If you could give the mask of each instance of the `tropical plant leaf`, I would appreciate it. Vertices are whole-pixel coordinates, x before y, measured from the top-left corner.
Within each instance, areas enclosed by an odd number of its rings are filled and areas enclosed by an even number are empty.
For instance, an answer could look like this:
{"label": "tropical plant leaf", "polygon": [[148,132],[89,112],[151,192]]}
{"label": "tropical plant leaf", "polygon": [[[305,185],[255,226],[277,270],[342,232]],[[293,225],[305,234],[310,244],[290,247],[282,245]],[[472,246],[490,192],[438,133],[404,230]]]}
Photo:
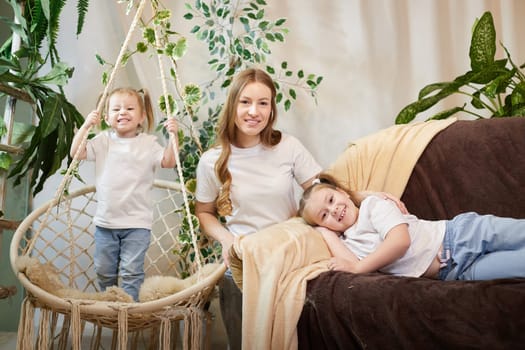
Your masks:
{"label": "tropical plant leaf", "polygon": [[408,105],[401,110],[396,117],[395,124],[405,124],[411,122],[417,115],[419,113],[427,110],[435,105],[443,99],[458,91],[459,88],[465,84],[464,82],[460,81],[455,81],[447,84],[436,94],[431,96],[420,99]]}
{"label": "tropical plant leaf", "polygon": [[[16,20],[16,24],[2,17],[1,21],[8,24],[12,35],[19,35],[21,39],[20,49],[12,54],[10,48],[11,38],[6,41],[0,52],[0,97],[7,95],[29,103],[38,120],[37,126],[27,126],[15,141],[25,148],[21,157],[13,163],[8,175],[15,178],[14,184],[18,185],[30,173],[30,187],[35,195],[41,190],[45,181],[60,168],[63,160],[69,156],[69,146],[74,136],[74,130],[82,125],[83,118],[73,105],[69,103],[63,93],[54,91],[55,88],[61,89],[72,75],[73,69],[60,61],[55,44],[59,29],[59,17],[67,0],[39,0],[23,2],[9,0]],[[77,8],[81,19],[87,9],[88,0],[79,0]],[[50,68],[47,74],[43,74],[43,69]],[[46,47],[42,48],[44,42]]]}
{"label": "tropical plant leaf", "polygon": [[464,111],[465,104],[461,107],[454,107],[450,109],[446,110],[436,114],[427,120],[442,120],[447,118],[461,111]]}
{"label": "tropical plant leaf", "polygon": [[13,159],[9,153],[2,151],[0,151],[0,169],[5,171],[8,170],[11,164]]}
{"label": "tropical plant leaf", "polygon": [[64,86],[68,81],[72,74],[73,69],[68,66],[64,63],[58,61],[52,68],[50,72],[43,76],[36,79],[35,78],[35,82],[40,83],[51,84],[60,86]]}
{"label": "tropical plant leaf", "polygon": [[496,51],[496,33],[491,12],[487,11],[482,16],[476,23],[473,32],[469,53],[471,64],[471,70],[476,71],[483,69],[484,67],[493,63]]}
{"label": "tropical plant leaf", "polygon": [[[471,61],[471,70],[457,77],[451,82],[442,82],[430,84],[420,90],[417,101],[409,104],[402,109],[396,117],[396,124],[407,123],[413,120],[416,116],[452,94],[460,94],[470,96],[470,106],[478,110],[488,110],[492,117],[511,116],[521,112],[521,101],[522,95],[519,87],[521,83],[525,83],[525,76],[520,69],[513,62],[507,49],[502,45],[508,58],[495,60],[496,42],[496,35],[491,12],[485,12],[481,18],[474,25],[469,54]],[[439,113],[430,119],[441,118],[448,115],[463,111],[479,117],[486,117],[487,114],[479,114],[474,111],[466,109],[466,104],[462,107],[455,107]],[[507,67],[509,62],[511,67]]]}

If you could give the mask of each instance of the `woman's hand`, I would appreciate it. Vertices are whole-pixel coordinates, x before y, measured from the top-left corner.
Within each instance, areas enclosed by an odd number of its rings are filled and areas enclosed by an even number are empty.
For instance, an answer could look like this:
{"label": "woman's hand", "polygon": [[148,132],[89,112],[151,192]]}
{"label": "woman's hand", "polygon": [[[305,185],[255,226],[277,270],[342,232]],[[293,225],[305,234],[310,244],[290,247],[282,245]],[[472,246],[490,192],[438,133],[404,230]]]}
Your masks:
{"label": "woman's hand", "polygon": [[403,214],[409,214],[409,212],[404,203],[398,198],[389,193],[385,192],[378,192],[378,195],[386,199],[393,201],[397,206]]}
{"label": "woman's hand", "polygon": [[233,244],[233,234],[231,240],[229,239],[221,241],[222,249],[222,255],[224,264],[225,264],[229,269],[230,265],[229,251]]}
{"label": "woman's hand", "polygon": [[358,194],[357,199],[361,202],[365,198],[372,195],[385,199],[387,199],[393,201],[402,213],[403,214],[409,214],[409,212],[404,203],[397,197],[387,192],[364,191],[359,191],[357,192]]}

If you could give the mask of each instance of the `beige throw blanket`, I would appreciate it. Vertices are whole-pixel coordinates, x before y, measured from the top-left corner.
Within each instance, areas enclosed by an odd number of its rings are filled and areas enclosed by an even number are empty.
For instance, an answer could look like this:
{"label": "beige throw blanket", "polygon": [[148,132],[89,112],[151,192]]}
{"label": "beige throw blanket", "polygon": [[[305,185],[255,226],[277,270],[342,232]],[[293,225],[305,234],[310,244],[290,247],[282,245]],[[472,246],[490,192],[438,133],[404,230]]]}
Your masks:
{"label": "beige throw blanket", "polygon": [[[293,218],[282,223],[274,225],[253,234],[237,237],[232,248],[237,256],[242,260],[242,275],[243,297],[243,308],[242,341],[243,349],[297,349],[296,327],[303,306],[306,290],[306,282],[316,277],[322,272],[327,270],[327,261],[330,257],[330,253],[322,237],[313,227],[306,225],[301,218]],[[240,283],[241,276],[235,273],[239,270],[231,269],[236,282]]]}
{"label": "beige throw blanket", "polygon": [[[232,259],[232,273],[237,283],[243,290],[243,349],[269,349],[276,350],[297,348],[297,335],[296,326],[303,308],[307,281],[316,277],[327,269],[327,262],[330,257],[330,253],[320,234],[297,217],[266,228],[254,234],[237,237],[230,252]],[[341,181],[345,181],[351,189],[386,191],[400,197],[417,160],[432,137],[456,120],[455,119],[394,126],[354,142],[335,163],[329,170]]]}
{"label": "beige throw blanket", "polygon": [[346,149],[326,171],[334,176],[348,188],[354,190],[363,190],[388,192],[399,198],[401,197],[414,167],[417,161],[427,145],[437,133],[456,121],[455,117],[448,119],[413,123],[393,126],[357,140],[349,145]]}

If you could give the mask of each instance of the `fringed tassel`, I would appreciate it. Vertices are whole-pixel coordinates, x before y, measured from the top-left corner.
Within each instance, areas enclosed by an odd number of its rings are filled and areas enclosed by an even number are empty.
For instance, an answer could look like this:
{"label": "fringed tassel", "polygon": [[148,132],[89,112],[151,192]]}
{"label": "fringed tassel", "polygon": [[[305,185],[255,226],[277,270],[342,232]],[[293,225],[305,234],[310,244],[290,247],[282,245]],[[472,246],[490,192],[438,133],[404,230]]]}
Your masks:
{"label": "fringed tassel", "polygon": [[60,332],[58,345],[57,350],[66,350],[67,348],[68,341],[68,337],[71,325],[71,316],[69,315],[64,315],[64,317],[61,330]]}
{"label": "fringed tassel", "polygon": [[186,309],[185,311],[184,309],[184,326],[183,324],[184,329],[184,333],[182,343],[183,341],[183,349],[186,350],[190,350],[192,349],[191,344],[191,338],[190,340],[191,334],[191,311],[190,309]]}
{"label": "fringed tassel", "polygon": [[206,321],[206,325],[204,337],[205,344],[204,346],[206,350],[211,349],[211,336],[213,320],[213,316],[211,312],[207,310],[205,312]]}
{"label": "fringed tassel", "polygon": [[162,317],[161,321],[160,332],[160,343],[161,349],[170,349],[171,331],[171,321],[170,319],[166,317]]}
{"label": "fringed tassel", "polygon": [[189,326],[191,327],[191,349],[199,349],[203,346],[201,345],[202,333],[202,329],[203,317],[202,310],[195,308],[191,308],[190,316],[191,318],[191,322]]}
{"label": "fringed tassel", "polygon": [[59,315],[57,312],[53,311],[52,310],[51,314],[50,335],[52,336],[51,341],[50,347],[51,349],[53,344],[54,346],[55,339],[56,329],[57,331],[58,319]]}
{"label": "fringed tassel", "polygon": [[50,349],[50,342],[49,344],[50,337],[49,332],[50,334],[50,321],[51,311],[47,309],[41,309],[40,314],[40,318],[38,335],[37,348],[40,349]]}
{"label": "fringed tassel", "polygon": [[80,303],[77,301],[72,300],[68,300],[71,304],[71,322],[72,344],[72,350],[81,350],[81,341],[82,335],[81,326]]}
{"label": "fringed tassel", "polygon": [[132,332],[130,348],[130,350],[138,350],[138,345],[140,341],[140,336],[143,331],[135,330],[137,331]]}
{"label": "fringed tassel", "polygon": [[160,348],[159,347],[159,337],[160,331],[159,327],[155,327],[151,328],[149,339],[149,349],[151,350]]}
{"label": "fringed tassel", "polygon": [[101,346],[102,326],[98,325],[94,325],[93,332],[93,334],[91,342],[91,347],[90,345],[91,350],[95,350],[100,348]]}
{"label": "fringed tassel", "polygon": [[128,324],[128,311],[126,307],[123,307],[118,310],[118,345],[119,349],[123,350],[127,350]]}
{"label": "fringed tassel", "polygon": [[33,350],[34,346],[32,344],[34,337],[33,321],[34,319],[34,307],[32,301],[27,297],[25,297],[21,308],[21,314],[19,324],[17,340],[17,350]]}

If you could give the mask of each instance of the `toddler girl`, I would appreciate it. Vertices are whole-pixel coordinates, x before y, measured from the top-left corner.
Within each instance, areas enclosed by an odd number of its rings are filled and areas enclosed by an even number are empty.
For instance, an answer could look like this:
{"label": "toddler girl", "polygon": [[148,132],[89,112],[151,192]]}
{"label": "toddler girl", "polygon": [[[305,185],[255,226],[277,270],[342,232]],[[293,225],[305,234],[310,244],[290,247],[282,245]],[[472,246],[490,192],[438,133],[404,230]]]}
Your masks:
{"label": "toddler girl", "polygon": [[[117,88],[108,95],[104,117],[110,129],[100,132],[96,137],[87,141],[84,148],[79,151],[78,160],[86,159],[95,162],[96,191],[98,204],[94,222],[96,226],[94,263],[99,284],[102,290],[117,284],[119,275],[122,281],[122,288],[137,301],[139,289],[144,280],[144,258],[150,242],[150,235],[153,218],[151,192],[156,170],[160,167],[172,169],[175,165],[175,154],[171,143],[164,148],[158,143],[156,137],[142,132],[146,123],[148,132],[153,128],[154,119],[149,94],[143,90],[139,91],[128,88]],[[74,137],[70,150],[71,156],[75,155],[90,127],[99,124],[101,117],[97,111],[92,111]],[[168,132],[176,134],[177,124],[175,118],[168,118],[164,125]]]}

